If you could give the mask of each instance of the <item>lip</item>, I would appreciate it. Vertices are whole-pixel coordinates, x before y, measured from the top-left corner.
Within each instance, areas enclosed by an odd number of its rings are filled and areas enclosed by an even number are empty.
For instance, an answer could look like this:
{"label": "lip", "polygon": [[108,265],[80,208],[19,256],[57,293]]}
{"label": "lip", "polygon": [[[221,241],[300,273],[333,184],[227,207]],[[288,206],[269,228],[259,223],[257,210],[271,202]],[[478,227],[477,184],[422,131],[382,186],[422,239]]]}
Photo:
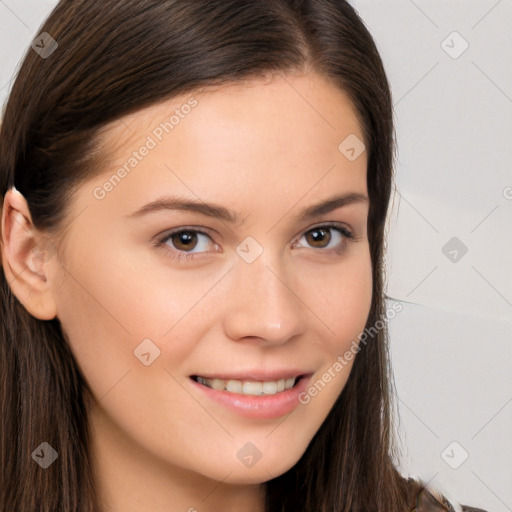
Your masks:
{"label": "lip", "polygon": [[[255,419],[271,419],[281,417],[293,411],[300,403],[298,398],[300,394],[306,390],[313,374],[304,375],[302,372],[300,379],[293,388],[271,395],[248,395],[226,391],[216,390],[193,380],[190,376],[189,380],[194,387],[204,396],[243,417]],[[270,379],[266,373],[264,380],[276,380],[275,376]],[[246,373],[245,380],[250,380]],[[299,375],[288,374],[290,377]]]}

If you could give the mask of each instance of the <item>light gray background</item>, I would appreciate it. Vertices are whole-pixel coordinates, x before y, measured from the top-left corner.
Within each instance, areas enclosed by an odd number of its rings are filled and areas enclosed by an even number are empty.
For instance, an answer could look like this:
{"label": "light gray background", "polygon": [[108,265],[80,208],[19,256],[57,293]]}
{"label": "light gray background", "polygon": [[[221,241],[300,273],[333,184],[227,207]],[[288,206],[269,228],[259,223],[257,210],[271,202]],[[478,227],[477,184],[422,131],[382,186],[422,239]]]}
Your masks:
{"label": "light gray background", "polygon": [[[389,1],[351,0],[379,46],[392,87],[399,154],[397,162],[397,189],[389,222],[388,295],[405,306],[390,323],[392,357],[399,400],[404,473],[424,478],[455,500],[496,512],[512,511],[512,347],[512,71],[512,0],[399,0]],[[57,2],[53,0],[0,0],[0,104],[4,103],[21,56],[37,33],[41,22]],[[455,242],[443,249],[454,236]]]}

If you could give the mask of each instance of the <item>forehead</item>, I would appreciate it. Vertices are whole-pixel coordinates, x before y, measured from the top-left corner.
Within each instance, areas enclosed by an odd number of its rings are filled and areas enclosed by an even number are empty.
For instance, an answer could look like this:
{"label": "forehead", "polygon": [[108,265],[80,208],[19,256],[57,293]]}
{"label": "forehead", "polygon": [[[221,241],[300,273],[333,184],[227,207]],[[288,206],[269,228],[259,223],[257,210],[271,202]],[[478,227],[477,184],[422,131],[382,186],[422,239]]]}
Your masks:
{"label": "forehead", "polygon": [[[195,144],[195,153],[204,152],[213,146],[217,150],[224,148],[229,155],[229,147],[234,149],[233,136],[238,141],[245,138],[251,143],[245,149],[248,155],[256,142],[274,141],[274,146],[296,143],[294,154],[312,148],[321,141],[326,145],[337,145],[349,134],[355,135],[362,141],[364,137],[356,109],[345,92],[328,79],[312,72],[298,75],[273,74],[269,79],[255,79],[220,85],[213,85],[169,99],[124,117],[106,126],[102,131],[104,146],[110,157],[123,157],[148,135],[153,135],[159,145],[170,145],[171,140]],[[306,146],[300,147],[299,142],[308,141]],[[269,143],[267,153],[273,149]]]}
{"label": "forehead", "polygon": [[125,117],[103,130],[104,150],[109,159],[103,171],[88,188],[101,186],[110,177],[124,168],[122,181],[109,188],[109,196],[100,204],[128,212],[166,192],[221,203],[236,210],[248,210],[250,206],[265,208],[270,203],[281,203],[282,208],[289,208],[284,202],[295,202],[309,193],[311,203],[336,191],[366,193],[366,155],[364,151],[357,159],[351,160],[341,150],[345,140],[354,138],[362,144],[363,132],[348,96],[332,83],[315,74],[301,75],[274,75],[271,80],[261,80],[211,87],[170,99]]}

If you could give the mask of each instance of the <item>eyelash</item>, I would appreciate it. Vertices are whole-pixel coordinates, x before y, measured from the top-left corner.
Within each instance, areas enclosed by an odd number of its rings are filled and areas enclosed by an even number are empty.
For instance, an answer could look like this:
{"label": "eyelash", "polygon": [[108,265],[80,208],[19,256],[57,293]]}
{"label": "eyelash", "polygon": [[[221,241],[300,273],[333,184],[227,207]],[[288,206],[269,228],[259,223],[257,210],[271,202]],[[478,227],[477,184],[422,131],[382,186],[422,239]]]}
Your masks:
{"label": "eyelash", "polygon": [[[182,232],[187,232],[203,234],[204,235],[211,239],[210,235],[203,231],[195,229],[183,227],[181,227],[166,233],[163,237],[158,239],[155,245],[161,247],[169,253],[172,258],[180,262],[184,262],[200,256],[197,256],[205,253],[189,253],[174,249],[165,243],[172,238],[172,236]],[[335,223],[325,223],[308,229],[308,230],[302,233],[301,237],[310,232],[324,228],[328,228],[337,231],[346,239],[350,241],[357,239],[352,232],[348,229]],[[327,249],[319,248],[320,251],[329,252],[333,251],[339,253],[343,250],[341,249]]]}

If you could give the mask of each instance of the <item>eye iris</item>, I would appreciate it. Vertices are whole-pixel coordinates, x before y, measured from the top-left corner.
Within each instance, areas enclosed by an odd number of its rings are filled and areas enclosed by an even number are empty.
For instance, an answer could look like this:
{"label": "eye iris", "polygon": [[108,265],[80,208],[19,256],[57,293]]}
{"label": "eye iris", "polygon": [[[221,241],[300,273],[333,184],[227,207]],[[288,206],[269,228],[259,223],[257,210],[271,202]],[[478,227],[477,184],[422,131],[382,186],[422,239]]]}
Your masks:
{"label": "eye iris", "polygon": [[[175,233],[171,236],[173,243],[177,249],[193,249],[197,242],[197,234],[193,232],[189,231],[180,231],[182,232]],[[184,246],[180,248],[180,244],[184,244]],[[195,243],[190,244],[191,240]],[[177,244],[176,242],[177,239]]]}
{"label": "eye iris", "polygon": [[[308,241],[311,245],[315,246],[316,243],[320,242],[320,246],[322,246],[322,239],[326,237],[325,246],[330,242],[331,236],[329,229],[317,228],[316,229],[309,231],[306,237],[308,237]],[[322,234],[318,237],[319,232]]]}

